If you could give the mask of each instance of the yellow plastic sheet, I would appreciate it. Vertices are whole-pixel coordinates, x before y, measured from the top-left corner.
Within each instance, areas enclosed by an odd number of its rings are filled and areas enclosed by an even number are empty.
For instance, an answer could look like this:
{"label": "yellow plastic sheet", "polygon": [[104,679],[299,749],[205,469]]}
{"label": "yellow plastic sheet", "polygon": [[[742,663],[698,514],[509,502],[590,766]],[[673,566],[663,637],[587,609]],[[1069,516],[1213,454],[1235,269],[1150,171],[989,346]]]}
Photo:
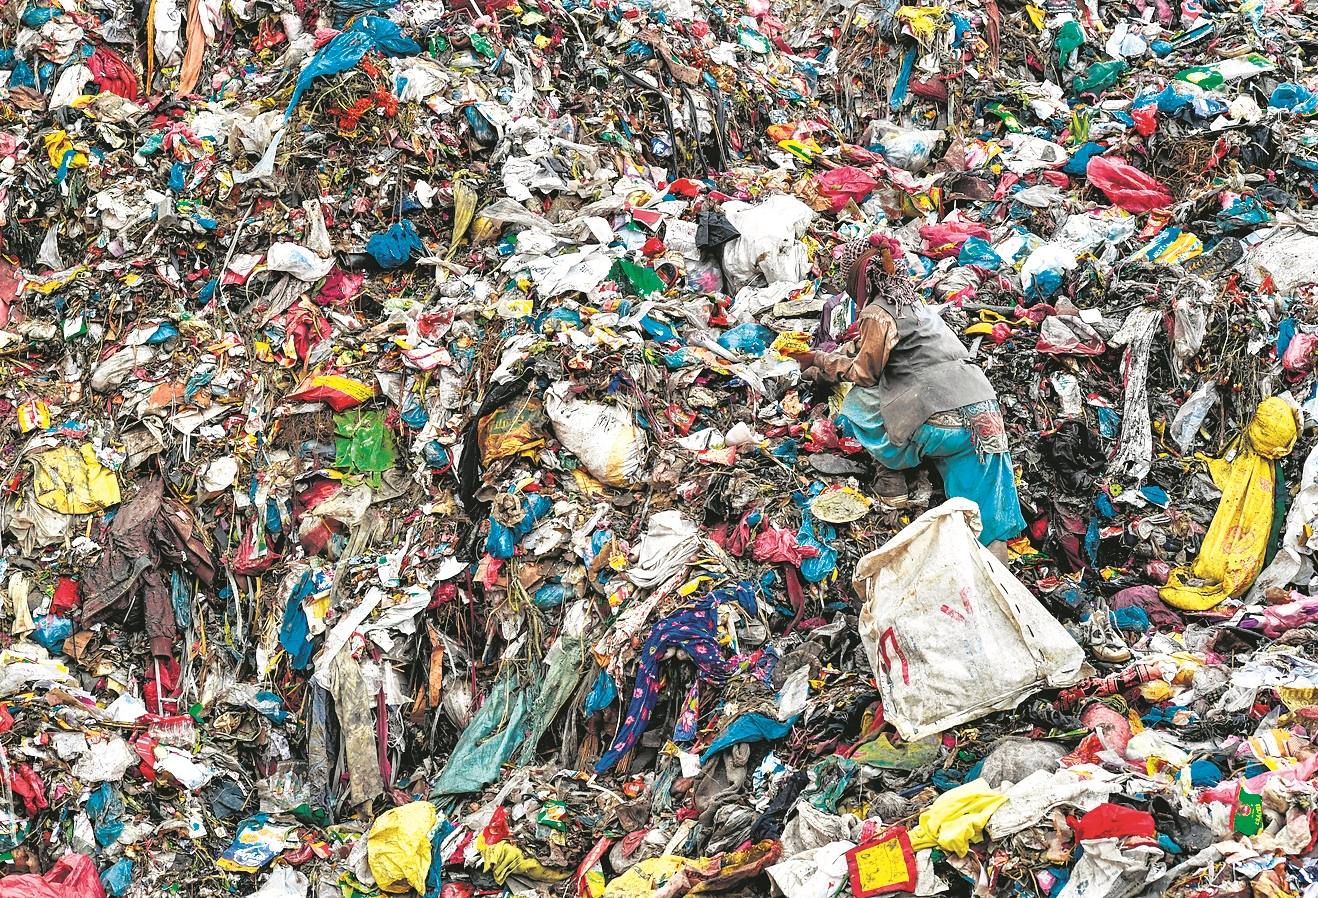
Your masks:
{"label": "yellow plastic sheet", "polygon": [[385,893],[396,894],[410,891],[424,893],[431,860],[430,834],[439,820],[433,803],[417,801],[389,810],[377,817],[367,835],[367,850],[369,867],[378,887]]}
{"label": "yellow plastic sheet", "polygon": [[44,508],[65,514],[89,514],[103,512],[121,501],[120,489],[115,473],[100,464],[91,443],[85,443],[80,447],[65,445],[33,456],[35,501]]}
{"label": "yellow plastic sheet", "polygon": [[1235,458],[1205,459],[1211,475],[1223,495],[1193,566],[1173,570],[1160,593],[1163,600],[1177,609],[1200,611],[1212,608],[1228,598],[1238,596],[1248,588],[1262,569],[1273,521],[1276,484],[1275,461],[1291,453],[1299,433],[1294,412],[1281,398],[1271,397],[1262,401],[1245,431],[1233,444]]}
{"label": "yellow plastic sheet", "polygon": [[920,816],[917,827],[910,832],[912,847],[917,851],[935,846],[962,857],[968,852],[970,844],[979,840],[990,817],[1008,799],[990,788],[985,780],[981,778],[948,791],[935,800]]}

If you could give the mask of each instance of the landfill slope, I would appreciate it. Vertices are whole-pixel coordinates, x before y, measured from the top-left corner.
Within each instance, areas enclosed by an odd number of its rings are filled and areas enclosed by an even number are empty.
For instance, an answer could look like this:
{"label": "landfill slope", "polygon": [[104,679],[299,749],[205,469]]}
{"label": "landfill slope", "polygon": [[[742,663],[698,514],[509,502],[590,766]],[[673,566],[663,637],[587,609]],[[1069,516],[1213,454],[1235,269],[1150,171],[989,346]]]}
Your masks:
{"label": "landfill slope", "polygon": [[[938,5],[632,0],[7,0],[0,21],[0,898],[481,896],[866,898],[888,894],[1094,898],[1318,895],[1318,574],[1312,557],[1318,520],[1318,11],[1302,0],[1052,3],[958,0]],[[988,514],[924,462],[893,478],[846,424],[847,389],[806,360],[856,353],[863,309],[846,276],[855,246],[882,247],[901,292],[942,318],[996,393],[1024,528],[999,546],[982,531]]]}

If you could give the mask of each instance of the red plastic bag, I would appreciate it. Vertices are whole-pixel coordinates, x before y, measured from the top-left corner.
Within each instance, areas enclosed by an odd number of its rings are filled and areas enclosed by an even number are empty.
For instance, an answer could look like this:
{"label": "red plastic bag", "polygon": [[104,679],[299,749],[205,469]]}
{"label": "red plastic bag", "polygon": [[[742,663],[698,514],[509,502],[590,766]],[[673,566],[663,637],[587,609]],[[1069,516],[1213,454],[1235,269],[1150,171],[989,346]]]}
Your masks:
{"label": "red plastic bag", "polygon": [[764,562],[768,561],[789,563],[799,567],[802,561],[819,556],[819,550],[813,546],[799,544],[794,531],[769,525],[756,536],[752,546],[752,555],[756,561]]}
{"label": "red plastic bag", "polygon": [[94,863],[87,855],[69,853],[62,858],[43,876],[28,874],[11,875],[0,878],[0,898],[107,898]]}
{"label": "red plastic bag", "polygon": [[58,581],[51,600],[51,613],[56,614],[63,614],[77,607],[80,601],[79,596],[78,581],[66,576],[61,576]]}
{"label": "red plastic bag", "polygon": [[108,48],[103,46],[96,48],[88,60],[88,66],[99,89],[103,92],[113,93],[131,101],[138,101],[139,91],[136,74],[123,58]]}
{"label": "red plastic bag", "polygon": [[1096,156],[1090,159],[1087,170],[1087,176],[1089,183],[1102,191],[1111,202],[1129,213],[1137,214],[1171,206],[1173,199],[1167,188],[1150,175],[1121,160],[1107,156]]}
{"label": "red plastic bag", "polygon": [[816,177],[815,184],[820,196],[830,201],[829,210],[836,213],[846,206],[849,201],[854,200],[859,206],[878,185],[877,180],[862,169],[851,166],[843,166],[823,173]]}
{"label": "red plastic bag", "polygon": [[8,784],[14,794],[21,798],[28,816],[33,816],[50,806],[45,794],[46,786],[30,765],[23,763],[13,764],[9,771]]}
{"label": "red plastic bag", "polygon": [[1147,137],[1153,134],[1157,128],[1157,105],[1149,105],[1135,109],[1132,113],[1132,117],[1135,121],[1136,132],[1141,135]]}
{"label": "red plastic bag", "polygon": [[271,547],[265,530],[252,521],[247,524],[236,555],[230,564],[234,573],[248,576],[261,573],[269,568],[283,556]]}
{"label": "red plastic bag", "polygon": [[933,259],[939,259],[957,256],[961,247],[970,236],[978,237],[985,240],[991,240],[992,236],[988,229],[978,223],[958,221],[950,221],[942,223],[922,226],[918,231],[923,242],[922,250],[925,255]]}
{"label": "red plastic bag", "polygon": [[1151,814],[1140,810],[1110,803],[1102,803],[1078,819],[1073,818],[1069,821],[1075,834],[1077,842],[1107,838],[1119,838],[1129,836],[1152,838],[1156,836],[1155,821]]}

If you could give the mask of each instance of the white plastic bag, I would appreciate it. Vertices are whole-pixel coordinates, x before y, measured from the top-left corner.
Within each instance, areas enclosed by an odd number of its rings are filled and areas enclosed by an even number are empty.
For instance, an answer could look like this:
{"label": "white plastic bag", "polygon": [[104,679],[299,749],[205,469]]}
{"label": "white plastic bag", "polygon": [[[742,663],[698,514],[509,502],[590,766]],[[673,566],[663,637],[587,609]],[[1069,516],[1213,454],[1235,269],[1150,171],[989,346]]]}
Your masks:
{"label": "white plastic bag", "polygon": [[838,894],[848,879],[848,865],[846,853],[856,847],[854,842],[838,841],[783,859],[766,870],[767,874],[778,892],[790,898],[816,898]]}
{"label": "white plastic bag", "polygon": [[805,246],[801,241],[815,213],[811,208],[794,196],[772,195],[756,206],[735,200],[725,203],[722,211],[741,235],[726,243],[723,250],[723,264],[728,283],[728,292],[735,294],[748,284],[762,284],[772,285],[784,282],[796,283],[805,279],[809,269]]}
{"label": "white plastic bag", "polygon": [[981,526],[976,503],[955,497],[920,516],[880,548],[860,559],[852,583],[865,603],[860,616],[859,631],[881,691],[886,716],[906,741],[924,738],[992,712],[1012,709],[1031,693],[1047,687],[1063,687],[1077,682],[1084,657],[1082,649],[1008,569],[977,541]]}
{"label": "white plastic bag", "polygon": [[1177,412],[1169,429],[1169,434],[1182,452],[1186,452],[1197,438],[1198,432],[1207,416],[1218,403],[1218,386],[1215,381],[1210,379],[1203,382],[1185,402]]}
{"label": "white plastic bag", "polygon": [[1279,549],[1272,561],[1260,574],[1253,585],[1250,595],[1251,601],[1261,601],[1265,590],[1272,587],[1286,588],[1296,585],[1311,591],[1315,574],[1314,550],[1318,548],[1318,445],[1309,451],[1303,466],[1300,491],[1293,502],[1287,516],[1284,533]]}
{"label": "white plastic bag", "polygon": [[570,398],[567,393],[567,384],[560,384],[546,392],[545,408],[558,440],[574,455],[594,478],[609,486],[622,487],[630,485],[640,476],[644,463],[646,441],[644,431],[634,423],[631,412],[620,406]]}
{"label": "white plastic bag", "polygon": [[310,885],[308,877],[289,866],[280,864],[272,867],[269,876],[257,891],[252,894],[251,898],[306,898]]}
{"label": "white plastic bag", "polygon": [[906,128],[891,122],[883,121],[872,121],[862,139],[862,144],[869,146],[881,144],[884,158],[890,164],[910,172],[917,173],[927,167],[937,146],[944,136],[943,130],[927,130]]}
{"label": "white plastic bag", "polygon": [[269,270],[291,274],[294,278],[306,282],[313,282],[327,275],[334,265],[334,258],[323,258],[307,247],[291,242],[280,241],[272,244],[267,252],[266,265]]}
{"label": "white plastic bag", "polygon": [[627,572],[628,579],[642,588],[652,588],[664,582],[683,570],[691,556],[700,549],[699,528],[676,509],[669,509],[652,514],[645,532],[636,549],[636,562]]}

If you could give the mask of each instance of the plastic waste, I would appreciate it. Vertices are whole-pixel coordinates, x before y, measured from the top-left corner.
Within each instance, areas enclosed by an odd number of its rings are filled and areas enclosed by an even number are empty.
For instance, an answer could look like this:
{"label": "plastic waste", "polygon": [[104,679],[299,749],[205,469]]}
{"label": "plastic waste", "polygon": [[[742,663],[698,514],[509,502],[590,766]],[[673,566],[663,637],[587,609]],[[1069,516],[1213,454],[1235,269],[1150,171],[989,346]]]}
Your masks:
{"label": "plastic waste", "polygon": [[1167,207],[1172,204],[1172,197],[1165,187],[1155,179],[1124,161],[1105,155],[1091,159],[1086,170],[1086,176],[1090,184],[1102,191],[1112,203],[1131,213],[1141,213]]}

